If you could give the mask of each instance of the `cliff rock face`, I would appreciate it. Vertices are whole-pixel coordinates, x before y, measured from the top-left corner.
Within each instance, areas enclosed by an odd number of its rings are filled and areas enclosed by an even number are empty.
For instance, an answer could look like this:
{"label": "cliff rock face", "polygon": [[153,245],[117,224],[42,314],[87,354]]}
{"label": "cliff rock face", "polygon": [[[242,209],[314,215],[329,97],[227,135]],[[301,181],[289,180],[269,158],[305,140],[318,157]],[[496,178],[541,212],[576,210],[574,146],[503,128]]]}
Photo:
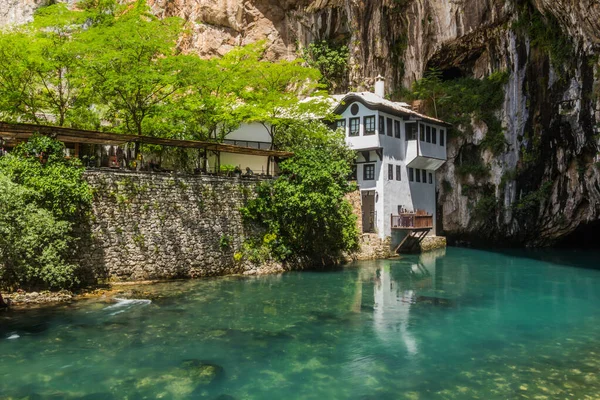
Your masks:
{"label": "cliff rock face", "polygon": [[[600,220],[600,171],[597,165],[600,105],[600,4],[595,0],[219,0],[148,0],[158,16],[178,15],[188,21],[190,32],[181,43],[186,49],[207,57],[223,54],[235,46],[265,39],[268,46],[268,56],[274,59],[296,57],[298,48],[317,40],[328,40],[347,45],[350,50],[348,81],[352,89],[370,88],[374,77],[379,74],[385,75],[389,93],[393,96],[403,87],[408,87],[430,67],[439,68],[448,79],[458,76],[482,78],[500,70],[509,74],[503,105],[497,111],[507,144],[505,151],[494,154],[480,146],[490,127],[474,119],[470,127],[457,127],[460,132],[448,144],[449,161],[438,174],[440,208],[445,232],[451,241],[539,245],[552,244],[586,225]],[[0,0],[0,23],[27,21],[38,1]],[[468,152],[490,171],[487,177],[457,176],[457,161]],[[523,28],[535,20],[537,31]]]}

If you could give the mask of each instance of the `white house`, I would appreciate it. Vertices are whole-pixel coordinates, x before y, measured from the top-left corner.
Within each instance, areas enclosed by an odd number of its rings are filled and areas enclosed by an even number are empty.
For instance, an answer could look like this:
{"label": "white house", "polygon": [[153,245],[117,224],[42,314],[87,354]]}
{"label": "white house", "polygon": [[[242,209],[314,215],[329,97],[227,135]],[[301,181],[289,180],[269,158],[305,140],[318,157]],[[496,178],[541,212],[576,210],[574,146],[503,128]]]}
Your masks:
{"label": "white house", "polygon": [[385,99],[384,84],[383,78],[378,77],[375,87],[375,93],[362,92],[333,96],[337,105],[334,112],[341,117],[336,123],[336,127],[345,130],[347,144],[359,153],[356,165],[356,176],[362,199],[362,223],[364,232],[377,233],[380,238],[392,237],[392,243],[397,243],[413,228],[428,228],[424,234],[436,231],[436,172],[445,162],[447,158],[446,148],[448,124],[440,120],[413,111],[407,103],[393,102]]}
{"label": "white house", "polygon": [[[407,235],[417,233],[424,235],[436,231],[436,172],[447,160],[446,150],[448,123],[413,111],[407,103],[385,100],[384,79],[378,76],[374,92],[356,92],[331,96],[334,113],[340,116],[334,127],[345,130],[347,144],[359,153],[356,165],[356,177],[361,194],[362,206],[362,224],[364,233],[376,233],[382,239],[392,236],[392,244],[399,244]],[[270,146],[271,139],[263,124],[243,124],[240,128],[228,135],[224,143],[248,146]],[[266,170],[267,158],[254,160],[254,169],[260,172]],[[235,165],[240,164],[240,159],[233,155],[231,160],[220,160]]]}

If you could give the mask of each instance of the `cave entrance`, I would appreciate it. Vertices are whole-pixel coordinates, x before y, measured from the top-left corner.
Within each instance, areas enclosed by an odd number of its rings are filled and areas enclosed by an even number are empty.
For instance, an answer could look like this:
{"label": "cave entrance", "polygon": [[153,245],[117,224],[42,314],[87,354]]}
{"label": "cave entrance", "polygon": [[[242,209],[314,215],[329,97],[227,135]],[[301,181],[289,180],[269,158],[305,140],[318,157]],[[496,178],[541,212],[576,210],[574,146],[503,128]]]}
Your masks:
{"label": "cave entrance", "polygon": [[464,73],[460,68],[456,67],[449,67],[451,68],[441,69],[441,79],[444,81],[448,81],[458,79],[466,77]]}
{"label": "cave entrance", "polygon": [[600,221],[595,221],[581,225],[572,233],[562,238],[556,245],[556,247],[566,249],[600,249],[600,240],[598,239],[600,236]]}

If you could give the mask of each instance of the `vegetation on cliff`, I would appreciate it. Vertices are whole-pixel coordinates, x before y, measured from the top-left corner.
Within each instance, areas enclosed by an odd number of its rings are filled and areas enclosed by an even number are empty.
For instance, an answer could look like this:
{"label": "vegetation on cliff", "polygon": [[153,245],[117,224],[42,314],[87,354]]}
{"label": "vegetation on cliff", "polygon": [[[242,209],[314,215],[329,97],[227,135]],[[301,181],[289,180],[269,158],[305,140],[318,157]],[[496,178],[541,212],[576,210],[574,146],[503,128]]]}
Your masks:
{"label": "vegetation on cliff", "polygon": [[69,261],[75,248],[76,240],[72,230],[84,214],[91,201],[91,190],[82,179],[83,170],[78,160],[63,157],[63,144],[43,136],[34,136],[28,142],[17,147],[14,152],[0,158],[0,280],[3,286],[11,288],[36,288],[47,287],[55,289],[71,287],[79,283],[77,266]]}

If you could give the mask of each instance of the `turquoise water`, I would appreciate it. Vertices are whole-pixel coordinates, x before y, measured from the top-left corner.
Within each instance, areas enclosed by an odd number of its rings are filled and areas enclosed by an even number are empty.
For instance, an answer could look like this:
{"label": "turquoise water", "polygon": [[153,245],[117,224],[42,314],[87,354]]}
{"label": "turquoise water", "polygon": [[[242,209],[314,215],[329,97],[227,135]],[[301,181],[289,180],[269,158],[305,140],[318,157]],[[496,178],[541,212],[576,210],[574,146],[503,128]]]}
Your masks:
{"label": "turquoise water", "polygon": [[236,277],[169,283],[134,288],[127,296],[141,301],[96,299],[48,309],[0,313],[0,399],[186,399],[415,399],[600,398],[600,270],[579,268],[600,266],[597,253],[550,252],[505,254],[452,248],[445,251],[393,260],[362,262],[327,272],[304,272],[262,277]]}

